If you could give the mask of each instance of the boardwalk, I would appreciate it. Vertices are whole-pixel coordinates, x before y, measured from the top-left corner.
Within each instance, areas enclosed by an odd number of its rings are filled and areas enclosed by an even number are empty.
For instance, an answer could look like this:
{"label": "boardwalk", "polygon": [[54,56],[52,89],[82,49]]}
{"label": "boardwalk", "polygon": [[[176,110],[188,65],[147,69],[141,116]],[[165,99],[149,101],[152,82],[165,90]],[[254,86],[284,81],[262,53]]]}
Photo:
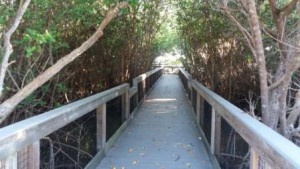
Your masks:
{"label": "boardwalk", "polygon": [[135,118],[131,122],[119,139],[110,150],[98,167],[100,169],[172,169],[196,169],[203,168],[208,169],[213,168],[195,123],[193,119],[192,111],[189,105],[180,79],[175,75],[163,75],[146,99],[139,108]]}

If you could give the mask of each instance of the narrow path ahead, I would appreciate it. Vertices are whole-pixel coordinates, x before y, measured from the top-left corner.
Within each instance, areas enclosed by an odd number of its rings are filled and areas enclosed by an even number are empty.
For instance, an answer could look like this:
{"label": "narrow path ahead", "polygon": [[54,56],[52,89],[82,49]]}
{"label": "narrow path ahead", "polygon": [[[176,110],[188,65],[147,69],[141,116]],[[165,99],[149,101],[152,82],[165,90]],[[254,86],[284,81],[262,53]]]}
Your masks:
{"label": "narrow path ahead", "polygon": [[111,149],[98,167],[100,169],[186,169],[209,169],[213,168],[200,136],[199,132],[193,119],[192,111],[189,105],[182,85],[178,76],[174,75],[163,75],[156,85],[139,108],[135,118],[131,122],[119,139]]}

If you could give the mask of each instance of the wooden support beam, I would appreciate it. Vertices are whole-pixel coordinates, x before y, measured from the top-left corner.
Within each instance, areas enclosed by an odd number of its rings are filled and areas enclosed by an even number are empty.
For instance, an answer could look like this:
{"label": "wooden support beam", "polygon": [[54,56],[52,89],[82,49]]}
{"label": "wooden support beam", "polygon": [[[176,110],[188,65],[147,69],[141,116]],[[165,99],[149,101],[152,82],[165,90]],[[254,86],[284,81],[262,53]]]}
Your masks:
{"label": "wooden support beam", "polygon": [[97,149],[98,151],[102,149],[105,145],[106,141],[106,104],[101,104],[103,105],[98,106],[97,111]]}

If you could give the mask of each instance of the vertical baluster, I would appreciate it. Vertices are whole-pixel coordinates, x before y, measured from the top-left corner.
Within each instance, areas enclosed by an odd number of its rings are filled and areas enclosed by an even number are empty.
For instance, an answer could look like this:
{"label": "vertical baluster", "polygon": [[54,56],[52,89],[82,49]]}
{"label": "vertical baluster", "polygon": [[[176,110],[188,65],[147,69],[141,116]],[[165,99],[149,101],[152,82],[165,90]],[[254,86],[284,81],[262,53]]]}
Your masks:
{"label": "vertical baluster", "polygon": [[104,147],[106,142],[106,104],[104,104],[97,107],[97,149],[98,151]]}
{"label": "vertical baluster", "polygon": [[199,97],[201,97],[199,93],[197,92],[196,107],[196,116],[198,125],[200,125],[200,102],[201,98]]}
{"label": "vertical baluster", "polygon": [[31,169],[39,169],[40,167],[40,141],[36,141],[36,142],[28,146],[28,168]]}
{"label": "vertical baluster", "polygon": [[219,159],[221,154],[221,116],[217,113],[219,112],[216,112],[215,117],[215,149],[214,151],[217,158]]}
{"label": "vertical baluster", "polygon": [[200,107],[199,112],[200,119],[199,120],[199,124],[202,128],[203,127],[204,121],[204,100],[202,96],[200,96],[200,101],[199,99],[200,104],[199,102]]}
{"label": "vertical baluster", "polygon": [[130,102],[129,93],[129,89],[125,90],[127,91],[122,95],[122,110],[123,108],[122,113],[122,120],[123,122],[127,120],[129,116],[130,108]]}
{"label": "vertical baluster", "polygon": [[145,99],[146,95],[146,86],[145,79],[142,80],[143,92],[143,99]]}
{"label": "vertical baluster", "polygon": [[250,151],[250,169],[259,169],[259,155],[257,151],[253,148],[251,146]]}
{"label": "vertical baluster", "polygon": [[194,108],[194,104],[193,106],[194,100],[194,96],[193,98],[194,94],[193,91],[194,93],[193,86],[190,86],[190,100],[192,107],[193,108]]}
{"label": "vertical baluster", "polygon": [[210,144],[211,142],[210,149],[211,147],[211,152],[214,153],[215,149],[215,133],[216,135],[215,130],[216,125],[215,127],[216,122],[215,124],[216,118],[216,113],[214,108],[212,108],[212,112],[211,123],[211,140]]}
{"label": "vertical baluster", "polygon": [[212,108],[211,128],[211,142],[210,149],[211,147],[211,152],[216,155],[216,156],[218,159],[220,155],[220,151],[221,135],[221,116],[216,112],[214,108]]}
{"label": "vertical baluster", "polygon": [[136,93],[133,97],[135,98],[133,99],[135,103],[134,104],[135,108],[138,104],[140,102],[138,101],[139,95],[139,91],[138,84],[136,80],[133,80],[133,87],[136,87],[137,88],[137,92]]}
{"label": "vertical baluster", "polygon": [[8,157],[5,161],[5,169],[17,169],[18,165],[17,167],[17,153],[14,154]]}

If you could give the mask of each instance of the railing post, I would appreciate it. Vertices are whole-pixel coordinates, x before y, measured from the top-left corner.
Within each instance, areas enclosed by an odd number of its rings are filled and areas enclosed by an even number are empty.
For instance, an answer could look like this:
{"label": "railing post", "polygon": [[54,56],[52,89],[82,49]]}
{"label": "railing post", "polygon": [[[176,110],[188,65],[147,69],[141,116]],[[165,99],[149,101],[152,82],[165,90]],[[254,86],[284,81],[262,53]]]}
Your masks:
{"label": "railing post", "polygon": [[211,152],[214,153],[215,149],[215,129],[216,125],[215,127],[216,122],[215,124],[216,118],[216,113],[214,108],[212,108],[212,112],[211,123],[211,140],[210,144],[211,142],[210,149],[211,147]]}
{"label": "railing post", "polygon": [[211,152],[215,154],[218,159],[220,155],[220,151],[221,135],[221,116],[216,112],[214,108],[212,108],[211,128],[211,142],[210,149],[211,147]]}
{"label": "railing post", "polygon": [[129,88],[122,96],[122,121],[126,121],[128,119],[130,110],[130,103],[129,92]]}
{"label": "railing post", "polygon": [[138,84],[136,80],[133,80],[133,87],[136,87],[137,89],[137,90],[136,94],[131,97],[134,97],[134,100],[133,98],[135,107],[138,105],[139,101],[138,102],[139,97],[139,93]]}
{"label": "railing post", "polygon": [[192,83],[191,85],[192,81],[191,83],[191,77],[187,77],[187,91],[189,100],[192,104]]}
{"label": "railing post", "polygon": [[204,121],[204,100],[202,96],[200,96],[199,105],[200,106],[199,111],[199,125],[203,127]]}
{"label": "railing post", "polygon": [[257,151],[253,148],[251,146],[250,151],[250,169],[259,169],[259,155]]}
{"label": "railing post", "polygon": [[18,166],[17,162],[18,163],[17,153],[14,154],[8,157],[5,161],[5,166],[4,164],[5,168],[6,169],[17,169],[18,168],[17,164]]}
{"label": "railing post", "polygon": [[194,93],[193,87],[192,85],[190,88],[190,101],[193,108],[194,104],[193,106],[194,100],[193,96],[194,94],[193,91]]}
{"label": "railing post", "polygon": [[215,122],[215,154],[219,160],[221,153],[221,117],[217,112]]}
{"label": "railing post", "polygon": [[145,79],[142,80],[143,92],[143,99],[145,99],[146,95],[146,88],[145,90],[146,86]]}
{"label": "railing post", "polygon": [[40,167],[40,141],[36,141],[36,142],[28,146],[28,152],[29,156],[28,161],[28,168],[33,169],[39,169]]}
{"label": "railing post", "polygon": [[106,104],[105,104],[98,106],[96,111],[97,115],[97,149],[98,151],[102,149],[105,145],[106,141]]}
{"label": "railing post", "polygon": [[197,120],[196,118],[198,125],[200,125],[200,103],[201,97],[199,93],[197,92],[196,107],[196,116]]}

